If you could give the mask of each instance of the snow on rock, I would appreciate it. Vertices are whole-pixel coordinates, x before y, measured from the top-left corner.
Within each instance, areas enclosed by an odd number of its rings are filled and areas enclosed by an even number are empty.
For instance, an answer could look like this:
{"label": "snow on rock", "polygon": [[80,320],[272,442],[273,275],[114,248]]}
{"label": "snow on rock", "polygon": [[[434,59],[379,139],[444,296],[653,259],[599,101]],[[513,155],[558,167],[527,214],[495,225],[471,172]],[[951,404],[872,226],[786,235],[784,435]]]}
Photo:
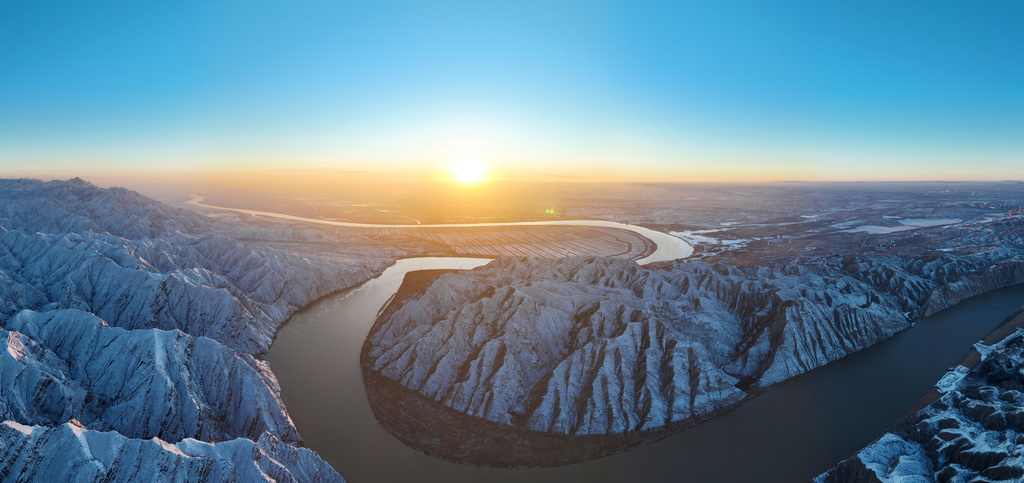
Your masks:
{"label": "snow on rock", "polygon": [[831,279],[812,277],[800,269],[762,267],[749,270],[697,262],[685,264],[672,271],[644,269],[625,259],[582,257],[556,261],[504,258],[472,271],[440,276],[426,291],[391,313],[371,332],[369,356],[372,369],[454,409],[501,423],[567,434],[618,433],[656,428],[675,421],[705,417],[747,398],[749,390],[778,382],[881,340],[910,324],[894,307],[877,304],[865,309],[867,286],[851,277]]}
{"label": "snow on rock", "polygon": [[882,481],[898,481],[902,483],[928,483],[934,481],[931,468],[924,457],[924,450],[919,444],[907,441],[892,434],[887,434],[864,450],[858,457],[865,467],[874,473],[877,478]]}
{"label": "snow on rock", "polygon": [[954,389],[959,383],[969,370],[966,366],[959,365],[946,373],[935,385],[936,389],[944,393]]}
{"label": "snow on rock", "polygon": [[[0,370],[13,385],[0,390],[13,395],[0,402],[0,418],[28,424],[58,424],[74,418],[97,430],[115,430],[129,437],[157,437],[170,441],[192,438],[219,441],[241,436],[255,438],[266,431],[285,441],[298,441],[298,436],[279,399],[277,382],[264,363],[247,354],[236,353],[209,338],[190,336],[179,331],[145,330],[130,331],[105,325],[93,315],[75,309],[42,313],[23,311],[5,323],[8,342],[8,358],[0,354]],[[12,339],[22,348],[17,356],[11,355]]]}
{"label": "snow on rock", "polygon": [[984,360],[951,383],[942,395],[854,455],[815,479],[820,483],[859,481],[903,482],[909,481],[1024,481],[1024,367],[1024,333],[1017,331],[992,346]]}
{"label": "snow on rock", "polygon": [[267,350],[279,325],[300,307],[328,293],[363,282],[391,261],[383,257],[366,259],[359,263],[340,264],[240,242],[211,232],[220,225],[189,211],[167,206],[123,189],[100,189],[79,181],[41,183],[31,180],[0,180],[0,226],[7,228],[0,235],[0,317],[10,316],[22,309],[43,311],[59,308],[72,308],[94,313],[112,325],[130,329],[148,328],[177,329],[192,335],[210,337],[238,351],[256,354]]}
{"label": "snow on rock", "polygon": [[766,259],[763,264],[687,261],[648,270],[626,260],[581,257],[556,261],[504,258],[476,270],[442,275],[419,295],[410,297],[380,320],[370,334],[367,367],[457,411],[516,427],[570,434],[620,433],[656,428],[675,421],[704,418],[770,386],[888,338],[919,319],[981,293],[1024,282],[1024,251],[1014,234],[1023,223],[1004,220],[1006,227],[958,228],[957,238],[990,247],[982,251],[815,258],[808,263]]}
{"label": "snow on rock", "polygon": [[344,481],[339,474],[312,451],[283,443],[268,432],[253,440],[240,438],[213,444],[188,438],[173,445],[158,438],[142,439],[130,438],[118,433],[91,430],[74,421],[50,427],[30,426],[6,420],[0,427],[0,481],[100,481],[123,482],[154,481],[184,482],[199,481],[273,481],[277,482]]}
{"label": "snow on rock", "polygon": [[[277,246],[287,246],[291,232],[241,228],[160,203],[124,189],[101,189],[78,179],[68,181],[0,180],[0,340],[7,345],[0,358],[0,480],[79,481],[179,481],[218,480],[335,481],[341,478],[313,452],[295,447],[299,437],[280,399],[278,383],[266,363],[254,357],[266,351],[280,325],[299,308],[324,295],[360,283],[394,261],[376,247],[315,256],[241,242],[229,236],[236,233]],[[295,227],[293,240],[324,239],[326,233],[311,234]]]}

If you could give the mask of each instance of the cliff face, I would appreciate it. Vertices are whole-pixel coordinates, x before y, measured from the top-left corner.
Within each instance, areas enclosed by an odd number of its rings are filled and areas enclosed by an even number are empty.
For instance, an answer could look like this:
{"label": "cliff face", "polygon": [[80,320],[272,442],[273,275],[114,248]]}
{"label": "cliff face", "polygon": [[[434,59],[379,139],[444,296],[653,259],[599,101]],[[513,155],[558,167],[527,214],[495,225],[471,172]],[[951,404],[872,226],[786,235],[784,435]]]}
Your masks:
{"label": "cliff face", "polygon": [[266,365],[247,354],[236,353],[209,338],[191,336],[180,331],[130,330],[105,326],[95,315],[75,310],[62,310],[43,313],[24,311],[9,319],[0,335],[7,343],[7,352],[0,354],[0,372],[10,384],[0,390],[5,396],[0,404],[0,419],[17,421],[23,424],[56,425],[75,418],[90,429],[118,432],[129,437],[157,437],[174,443],[187,437],[216,442],[242,436],[255,439],[266,431],[285,441],[297,442],[298,436],[279,399],[276,381]]}
{"label": "cliff face", "polygon": [[817,482],[875,481],[1020,481],[1024,476],[1024,392],[1024,331],[1018,330],[991,346],[977,345],[983,360],[969,371],[964,368],[951,372],[940,381],[943,393],[935,400],[905,420],[851,457],[816,478]]}
{"label": "cliff face", "polygon": [[894,301],[900,308],[914,318],[926,317],[969,298],[999,288],[1024,282],[1024,252],[1018,241],[1006,240],[1007,245],[985,253],[974,255],[925,255],[918,257],[890,257],[871,259],[847,258],[842,263],[846,272],[870,285],[878,292],[895,296]]}
{"label": "cliff face", "polygon": [[976,294],[1024,281],[1024,264],[1018,243],[1010,239],[997,249],[978,254],[825,258],[805,263],[766,263],[761,266],[686,261],[654,271],[621,259],[577,258],[548,262],[529,259],[501,259],[474,271],[442,275],[418,297],[412,297],[384,316],[370,333],[366,364],[372,370],[459,412],[520,428],[566,434],[611,434],[653,429],[678,421],[703,419],[742,400],[757,391],[871,345],[908,327],[913,321]]}
{"label": "cliff face", "polygon": [[[234,227],[118,189],[101,189],[79,180],[46,183],[28,180],[0,180],[0,337],[8,349],[0,355],[0,455],[0,479],[108,478],[115,481],[151,480],[166,474],[170,480],[223,479],[333,480],[341,478],[312,452],[294,447],[299,438],[279,396],[279,386],[267,364],[253,357],[267,350],[278,327],[297,309],[319,297],[366,280],[392,260],[371,252],[332,258],[317,258],[240,242],[230,237]],[[259,229],[245,228],[246,237],[259,237]],[[278,242],[284,234],[274,230],[271,237]]]}
{"label": "cliff face", "polygon": [[909,321],[893,307],[866,300],[864,284],[849,276],[831,278],[815,276],[799,269],[761,268],[746,272],[738,268],[700,263],[685,264],[672,271],[646,270],[626,260],[579,258],[549,263],[532,260],[502,259],[474,272],[443,275],[424,292],[389,315],[371,335],[371,368],[454,409],[489,420],[536,430],[575,434],[618,433],[656,428],[671,422],[710,414],[743,400],[751,390],[780,381],[878,341],[907,326]]}
{"label": "cliff face", "polygon": [[[629,288],[640,286],[648,274],[630,261],[573,259],[553,263],[503,259],[478,272],[440,277],[423,296],[405,305],[371,337],[375,369],[458,410],[495,421],[540,429],[582,433],[635,430],[697,412],[708,412],[739,396],[734,379],[695,356],[707,352],[700,341],[681,340],[656,314],[674,307],[640,298]],[[666,396],[676,396],[676,384],[683,395],[667,402]]]}

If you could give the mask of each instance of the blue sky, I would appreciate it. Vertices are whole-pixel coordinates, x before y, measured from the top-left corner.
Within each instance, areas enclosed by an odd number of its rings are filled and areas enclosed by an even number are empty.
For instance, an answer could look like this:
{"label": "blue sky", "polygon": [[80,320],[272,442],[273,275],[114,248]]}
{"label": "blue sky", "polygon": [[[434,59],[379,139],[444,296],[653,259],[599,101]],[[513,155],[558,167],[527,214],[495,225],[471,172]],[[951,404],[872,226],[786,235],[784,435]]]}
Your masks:
{"label": "blue sky", "polygon": [[0,168],[13,175],[68,176],[105,171],[305,168],[394,172],[427,171],[451,158],[471,154],[485,159],[505,176],[596,174],[665,180],[846,179],[1024,179],[1024,2],[903,1],[655,2],[644,1],[376,2],[71,2],[0,0]]}

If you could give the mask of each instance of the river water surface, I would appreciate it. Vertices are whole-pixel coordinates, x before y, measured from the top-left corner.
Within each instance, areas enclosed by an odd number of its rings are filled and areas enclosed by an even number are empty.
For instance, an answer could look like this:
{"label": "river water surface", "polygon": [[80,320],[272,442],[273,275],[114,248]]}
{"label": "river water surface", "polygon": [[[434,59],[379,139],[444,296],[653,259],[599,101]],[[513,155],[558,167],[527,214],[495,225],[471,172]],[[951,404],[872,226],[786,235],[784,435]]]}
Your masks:
{"label": "river water surface", "polygon": [[558,220],[518,222],[438,224],[381,224],[346,222],[303,217],[281,213],[217,206],[203,203],[204,197],[200,195],[193,195],[186,204],[217,210],[236,212],[250,215],[325,225],[355,228],[400,228],[419,229],[440,228],[444,229],[457,228],[497,227],[510,226],[590,226],[615,228],[633,232],[655,243],[655,251],[636,262],[642,265],[658,262],[675,260],[689,257],[693,251],[693,247],[680,238],[666,233],[635,225],[602,220]]}
{"label": "river water surface", "polygon": [[783,482],[808,480],[865,445],[928,390],[955,361],[1024,301],[1024,284],[975,297],[923,320],[914,327],[876,345],[781,384],[733,410],[700,425],[630,451],[579,464],[539,469],[503,469],[472,467],[443,461],[423,454],[400,443],[377,424],[367,402],[359,362],[360,348],[381,307],[395,294],[407,272],[428,269],[467,269],[487,263],[486,259],[448,258],[403,259],[379,276],[353,290],[326,298],[297,313],[280,331],[266,358],[280,381],[285,404],[307,446],[315,450],[350,482],[446,481],[459,482],[481,481],[594,482],[606,481]]}

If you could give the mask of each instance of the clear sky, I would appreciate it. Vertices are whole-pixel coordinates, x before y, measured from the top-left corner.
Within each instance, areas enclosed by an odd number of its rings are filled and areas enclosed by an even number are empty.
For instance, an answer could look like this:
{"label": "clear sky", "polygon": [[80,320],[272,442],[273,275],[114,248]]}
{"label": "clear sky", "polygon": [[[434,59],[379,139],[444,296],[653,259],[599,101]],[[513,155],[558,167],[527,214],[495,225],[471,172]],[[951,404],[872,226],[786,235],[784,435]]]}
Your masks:
{"label": "clear sky", "polygon": [[451,159],[469,154],[487,160],[495,176],[675,180],[1024,179],[1024,2],[1018,1],[639,1],[240,1],[177,2],[0,0],[0,176],[87,177],[98,173],[225,170],[367,171],[385,173],[430,172]]}

